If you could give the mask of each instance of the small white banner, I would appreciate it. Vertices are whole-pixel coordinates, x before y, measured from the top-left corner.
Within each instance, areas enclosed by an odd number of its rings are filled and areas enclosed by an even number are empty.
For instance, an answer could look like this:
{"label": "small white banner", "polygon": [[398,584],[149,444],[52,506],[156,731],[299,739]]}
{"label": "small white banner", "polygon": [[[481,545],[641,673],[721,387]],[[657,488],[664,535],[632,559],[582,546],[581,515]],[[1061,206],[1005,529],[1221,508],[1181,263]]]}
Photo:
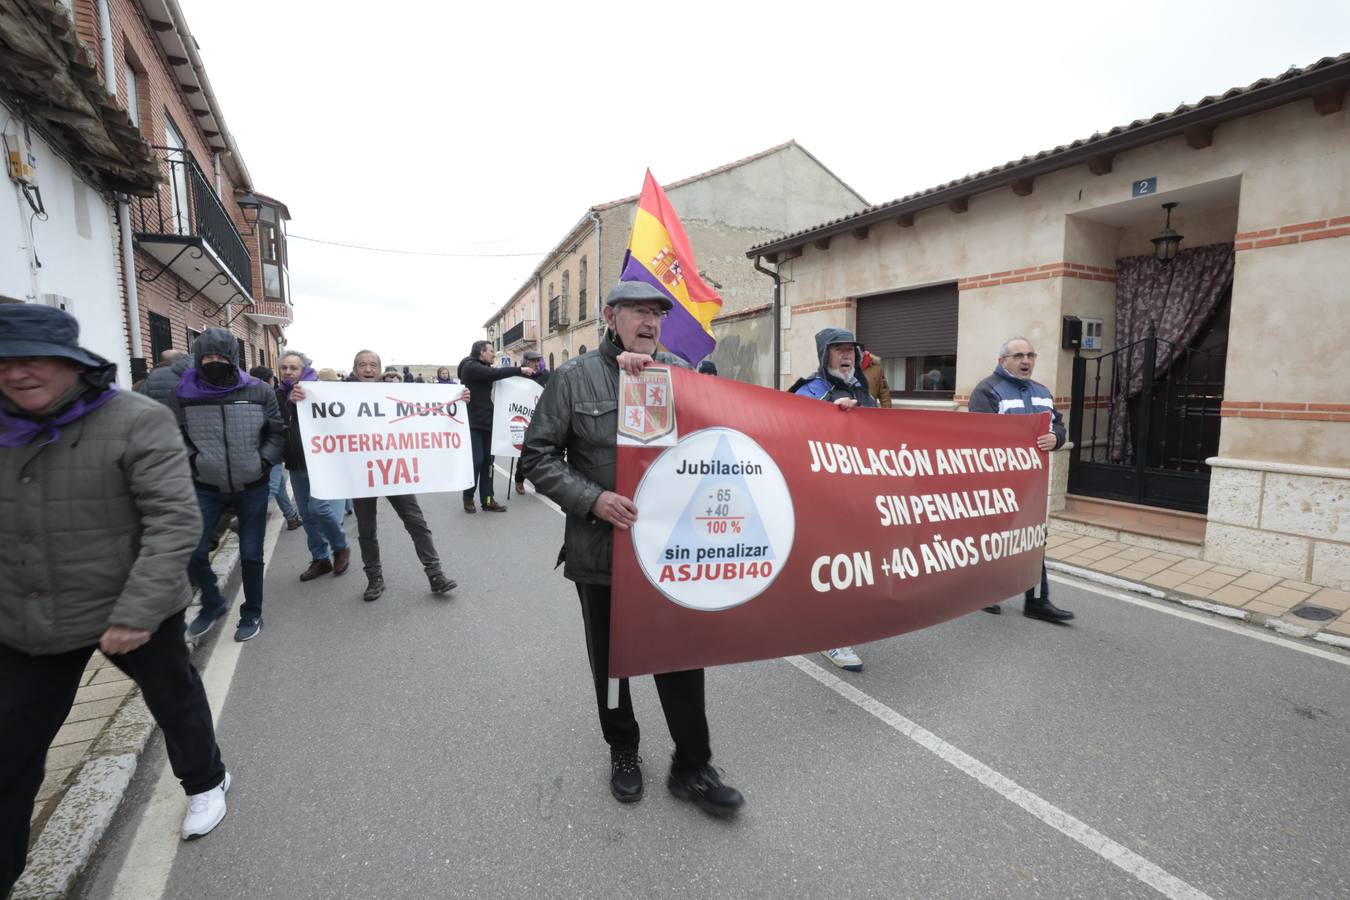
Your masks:
{"label": "small white banner", "polygon": [[528,378],[517,376],[494,382],[492,389],[494,412],[490,453],[495,456],[520,458],[525,432],[531,422],[537,402],[543,390],[542,386]]}
{"label": "small white banner", "polygon": [[466,413],[467,391],[463,385],[320,382],[304,382],[305,399],[297,404],[297,414],[313,496],[323,499],[339,499],[464,490],[474,484],[472,456]]}

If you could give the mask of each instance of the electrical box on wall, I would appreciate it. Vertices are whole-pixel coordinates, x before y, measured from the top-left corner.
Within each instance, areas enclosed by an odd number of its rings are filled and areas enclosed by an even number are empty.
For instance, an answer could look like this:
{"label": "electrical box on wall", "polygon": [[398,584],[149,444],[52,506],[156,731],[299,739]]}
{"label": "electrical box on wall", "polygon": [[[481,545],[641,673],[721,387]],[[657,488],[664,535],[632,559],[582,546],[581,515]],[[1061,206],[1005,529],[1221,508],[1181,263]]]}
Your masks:
{"label": "electrical box on wall", "polygon": [[37,161],[32,151],[32,144],[27,125],[22,124],[22,137],[17,133],[3,135],[6,148],[6,161],[10,178],[22,184],[33,185],[36,181],[36,171]]}
{"label": "electrical box on wall", "polygon": [[1081,350],[1103,350],[1103,320],[1098,318],[1085,318],[1082,321]]}
{"label": "electrical box on wall", "polygon": [[1076,316],[1067,315],[1063,317],[1062,332],[1062,349],[1069,350],[1076,350],[1080,347],[1082,335],[1082,321]]}

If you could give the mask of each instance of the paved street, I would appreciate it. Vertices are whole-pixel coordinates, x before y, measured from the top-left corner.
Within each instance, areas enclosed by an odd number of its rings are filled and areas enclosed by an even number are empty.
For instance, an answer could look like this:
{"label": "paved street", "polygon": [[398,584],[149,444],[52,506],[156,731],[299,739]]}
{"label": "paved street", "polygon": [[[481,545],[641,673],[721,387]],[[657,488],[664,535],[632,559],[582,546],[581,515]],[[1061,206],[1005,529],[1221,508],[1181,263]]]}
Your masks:
{"label": "paved street", "polygon": [[235,780],[226,822],[204,840],[183,845],[175,838],[183,801],[175,783],[157,804],[164,758],[159,737],[147,753],[116,824],[82,882],[81,897],[411,897],[1197,897],[1345,897],[1350,871],[1345,842],[1350,784],[1350,656],[1271,637],[1268,631],[1056,583],[1054,601],[1079,613],[1072,628],[1024,620],[1015,600],[1000,618],[977,613],[929,630],[861,647],[866,672],[841,674],[818,656],[711,669],[707,686],[715,761],[749,800],[739,820],[715,821],[667,794],[663,781],[671,746],[650,679],[637,680],[633,698],[643,727],[648,796],[629,808],[613,802],[607,790],[607,754],[594,718],[576,593],[552,566],[561,535],[561,516],[532,495],[514,501],[508,514],[465,516],[455,494],[422,498],[447,570],[460,587],[445,599],[431,596],[398,519],[383,501],[379,512],[388,593],[376,604],[361,603],[361,571],[302,585],[295,579],[307,562],[303,532],[281,532],[269,565],[264,632],[247,645],[218,641],[207,666],[207,685],[229,693],[219,716],[220,741]]}

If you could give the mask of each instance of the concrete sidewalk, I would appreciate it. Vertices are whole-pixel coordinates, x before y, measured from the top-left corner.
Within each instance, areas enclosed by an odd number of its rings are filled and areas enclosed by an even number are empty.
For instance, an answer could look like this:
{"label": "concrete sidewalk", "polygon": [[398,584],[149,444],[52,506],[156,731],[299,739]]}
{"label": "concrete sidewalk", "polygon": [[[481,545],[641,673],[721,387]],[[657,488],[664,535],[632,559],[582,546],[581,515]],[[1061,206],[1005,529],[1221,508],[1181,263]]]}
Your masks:
{"label": "concrete sidewalk", "polygon": [[1216,564],[1134,544],[1083,535],[1057,524],[1052,517],[1046,556],[1049,569],[1084,577],[1096,582],[1120,587],[1266,627],[1286,635],[1350,649],[1350,592],[1284,579],[1254,571]]}

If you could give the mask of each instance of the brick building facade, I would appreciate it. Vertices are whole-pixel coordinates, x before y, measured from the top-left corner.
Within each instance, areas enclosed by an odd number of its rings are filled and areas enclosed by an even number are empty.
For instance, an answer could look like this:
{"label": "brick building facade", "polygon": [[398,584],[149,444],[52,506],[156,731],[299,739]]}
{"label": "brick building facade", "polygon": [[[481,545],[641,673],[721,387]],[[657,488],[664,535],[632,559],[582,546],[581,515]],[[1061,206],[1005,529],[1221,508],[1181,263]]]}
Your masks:
{"label": "brick building facade", "polygon": [[[187,348],[192,338],[207,327],[229,327],[240,343],[243,366],[273,365],[284,342],[284,329],[293,319],[286,263],[285,224],[290,214],[284,204],[254,192],[251,178],[226,123],[177,0],[71,0],[76,31],[97,61],[100,79],[110,63],[115,76],[116,98],[152,149],[162,182],[151,196],[131,198],[128,211],[134,247],[132,272],[122,271],[128,312],[136,310],[138,322],[127,330],[133,357],[150,361],[166,348]],[[108,34],[101,25],[106,6]]]}

